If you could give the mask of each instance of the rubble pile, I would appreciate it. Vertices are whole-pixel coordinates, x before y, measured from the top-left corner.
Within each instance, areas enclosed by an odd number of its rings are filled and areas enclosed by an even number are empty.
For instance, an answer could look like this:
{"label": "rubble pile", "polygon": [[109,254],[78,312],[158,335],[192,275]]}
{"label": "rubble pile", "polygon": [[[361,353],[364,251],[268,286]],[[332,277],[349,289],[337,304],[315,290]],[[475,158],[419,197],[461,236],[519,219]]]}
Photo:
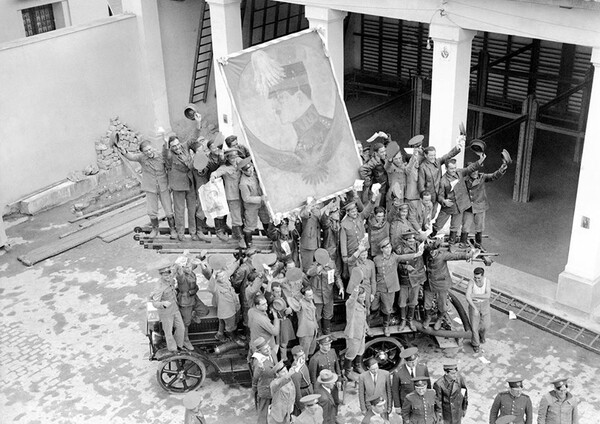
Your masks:
{"label": "rubble pile", "polygon": [[135,153],[139,152],[139,144],[142,140],[141,133],[134,131],[128,127],[126,123],[121,122],[118,116],[110,119],[110,125],[104,136],[97,140],[95,146],[97,157],[97,164],[99,169],[107,170],[121,165],[121,159],[116,149],[113,145],[113,140],[116,140],[116,135],[118,135],[118,141],[119,145],[129,152]]}

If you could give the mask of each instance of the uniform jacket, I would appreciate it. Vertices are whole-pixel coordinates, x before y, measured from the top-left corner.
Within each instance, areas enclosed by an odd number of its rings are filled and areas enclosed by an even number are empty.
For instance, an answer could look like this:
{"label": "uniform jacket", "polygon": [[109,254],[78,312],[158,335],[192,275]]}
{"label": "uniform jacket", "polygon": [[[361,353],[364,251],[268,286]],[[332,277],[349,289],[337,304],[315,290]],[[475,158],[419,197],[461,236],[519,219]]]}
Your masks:
{"label": "uniform jacket", "polygon": [[377,372],[376,384],[374,386],[372,375],[368,370],[360,374],[358,383],[359,387],[359,401],[361,410],[367,410],[368,401],[367,400],[375,396],[379,396],[386,400],[386,407],[390,408],[392,404],[392,394],[390,376],[389,372],[384,370],[379,369]]}
{"label": "uniform jacket", "polygon": [[531,399],[528,395],[522,394],[517,398],[513,397],[509,390],[498,394],[494,400],[490,412],[489,424],[494,424],[499,417],[506,415],[512,415],[516,416],[515,424],[531,424],[533,419],[533,411]]}
{"label": "uniform jacket", "polygon": [[[442,177],[438,193],[438,201],[441,205],[443,210],[450,214],[455,214],[460,213],[472,206],[465,182],[465,176],[478,169],[480,166],[479,162],[474,162],[466,168],[457,169],[455,177],[446,172]],[[450,206],[446,206],[443,204],[443,200],[450,200],[454,203]],[[457,181],[453,188],[452,183]]]}
{"label": "uniform jacket", "polygon": [[221,177],[223,178],[225,193],[227,201],[232,201],[240,199],[240,186],[241,171],[237,170],[236,166],[227,164],[223,164],[216,170],[212,172],[211,176],[216,178]]}
{"label": "uniform jacket", "polygon": [[258,208],[262,203],[262,190],[260,187],[258,179],[256,175],[248,176],[241,174],[240,178],[239,187],[241,199],[242,199],[246,208],[249,205],[257,205]]}
{"label": "uniform jacket", "polygon": [[319,404],[317,407],[314,407],[316,410],[312,416],[309,410],[305,410],[295,419],[294,424],[322,424],[324,419],[323,414],[323,410]]}
{"label": "uniform jacket", "polygon": [[[310,283],[313,289],[315,303],[327,304],[333,301],[333,289],[335,285],[341,286],[341,277],[333,262],[331,261],[324,266],[320,272],[317,271],[318,263],[314,262],[308,270],[306,275],[309,277]],[[330,270],[334,271],[334,282],[330,284],[328,274]]]}
{"label": "uniform jacket", "polygon": [[358,296],[358,290],[354,290],[346,302],[346,324],[344,332],[346,338],[360,339],[364,338],[368,327],[367,322],[367,311],[365,305],[360,304],[357,300]]}
{"label": "uniform jacket", "polygon": [[469,176],[465,177],[465,182],[472,205],[473,213],[480,213],[486,211],[489,207],[486,190],[485,183],[488,182],[494,181],[502,177],[506,171],[502,171],[499,169],[493,173],[479,174],[478,178],[473,179]]}
{"label": "uniform jacket", "polygon": [[373,184],[378,183],[382,185],[386,185],[388,181],[388,177],[387,173],[385,169],[385,161],[381,161],[377,156],[373,156],[363,165],[359,169],[359,173],[364,181],[365,191],[373,185]]}
{"label": "uniform jacket", "polygon": [[[411,375],[405,363],[393,374],[392,381],[392,391],[394,402],[394,407],[399,408],[403,407],[404,400],[408,394],[415,390]],[[415,367],[415,377],[420,376],[430,377],[427,365],[418,362]],[[427,384],[427,388],[431,390],[431,383],[428,378]]]}
{"label": "uniform jacket", "polygon": [[[349,261],[349,266],[358,267],[362,272],[363,278],[362,285],[368,286],[369,292],[368,294],[375,294],[377,286],[376,273],[375,265],[373,261],[367,258],[364,262],[359,260]],[[346,289],[348,294],[351,294],[355,287],[351,287],[349,283]]]}
{"label": "uniform jacket", "polygon": [[571,393],[567,393],[566,397],[564,401],[560,401],[555,390],[553,390],[543,395],[539,406],[537,424],[578,424],[579,420],[578,409],[578,401]]}
{"label": "uniform jacket", "polygon": [[[171,280],[170,282],[166,282],[161,279],[159,279],[155,286],[154,290],[151,294],[151,300],[154,307],[158,309],[159,312],[169,307],[170,306],[177,305],[177,301],[176,284],[175,280]],[[172,305],[167,306],[167,302]]]}
{"label": "uniform jacket", "polygon": [[418,200],[420,197],[420,193],[418,185],[419,177],[419,161],[418,156],[412,155],[407,166],[404,168],[406,180],[405,191],[404,196],[406,200]]}
{"label": "uniform jacket", "polygon": [[467,259],[472,256],[468,253],[452,253],[448,251],[444,251],[439,249],[435,249],[426,256],[426,263],[428,279],[429,284],[432,290],[449,290],[453,283],[447,265],[447,261]]}
{"label": "uniform jacket", "polygon": [[326,249],[331,259],[337,264],[341,259],[339,250],[340,238],[340,222],[332,220],[327,214],[323,214],[320,219],[320,225],[322,233],[322,247]]}
{"label": "uniform jacket", "polygon": [[358,213],[358,218],[352,219],[348,214],[341,220],[340,237],[340,251],[343,258],[351,256],[358,248],[360,241],[364,238],[365,232],[364,221],[371,213],[374,207],[374,202],[369,202],[364,208],[363,211]]}
{"label": "uniform jacket", "polygon": [[460,424],[464,413],[468,405],[468,393],[463,375],[458,374],[456,380],[451,383],[444,375],[434,383],[433,387],[436,393],[436,401],[442,413],[444,423],[453,424]]}
{"label": "uniform jacket", "polygon": [[386,259],[382,254],[375,257],[373,261],[376,268],[377,290],[378,292],[387,293],[393,293],[399,291],[400,287],[398,273],[398,267],[401,262],[412,258],[412,254],[401,255],[391,252],[390,256]]}
{"label": "uniform jacket", "polygon": [[412,226],[408,220],[396,216],[393,220],[390,225],[390,241],[392,246],[395,252],[400,244],[403,238],[402,234],[408,231],[412,231]]}
{"label": "uniform jacket", "polygon": [[307,207],[304,207],[300,215],[302,224],[302,229],[300,239],[300,249],[315,250],[320,247],[320,216],[310,212]]}
{"label": "uniform jacket", "polygon": [[164,145],[163,148],[163,155],[165,159],[165,165],[167,170],[169,186],[170,189],[176,191],[187,191],[194,187],[193,171],[193,156],[190,154],[188,142],[181,142],[182,152],[179,156],[175,154]]}
{"label": "uniform jacket", "polygon": [[400,166],[396,166],[392,161],[387,160],[385,167],[386,173],[387,171],[389,189],[388,192],[388,196],[390,196],[392,187],[396,186],[400,193],[400,200],[404,200],[404,195],[406,188],[406,175],[405,170],[408,165],[405,161]]}
{"label": "uniform jacket", "polygon": [[[400,286],[408,286],[415,287],[424,283],[427,279],[426,271],[424,263],[423,254],[415,258],[402,261],[402,264],[399,270],[400,280]],[[413,254],[418,252],[418,242],[412,247],[402,239],[396,250],[397,253],[402,255],[407,254]]]}
{"label": "uniform jacket", "polygon": [[[368,410],[361,422],[361,424],[370,424],[371,422],[372,417],[376,416],[375,415],[375,414],[372,410]],[[390,421],[384,418],[384,424],[389,424],[390,422]],[[383,418],[383,417],[384,416],[380,417]]]}
{"label": "uniform jacket", "polygon": [[295,410],[298,411],[302,410],[303,405],[301,404],[300,399],[305,396],[314,393],[313,385],[310,379],[310,374],[308,368],[305,363],[300,369],[299,373],[292,373],[292,382],[294,383],[296,391],[295,406]]}
{"label": "uniform jacket", "polygon": [[432,200],[435,204],[437,198],[437,194],[439,189],[442,176],[442,172],[441,165],[445,164],[451,158],[457,155],[460,151],[460,147],[456,146],[449,152],[440,158],[436,158],[436,162],[432,163],[425,159],[420,162],[419,168],[418,185],[419,195],[425,191],[431,192]]}
{"label": "uniform jacket", "polygon": [[196,275],[193,271],[184,269],[182,275],[176,275],[177,287],[177,302],[180,307],[191,306],[195,305],[196,293],[198,292],[197,279]]}
{"label": "uniform jacket", "polygon": [[334,398],[330,392],[324,388],[323,388],[321,384],[317,383],[317,387],[315,393],[321,395],[318,401],[323,410],[323,424],[336,424],[336,419],[338,412],[338,406],[335,401]]}
{"label": "uniform jacket", "polygon": [[433,219],[432,212],[432,208],[427,208],[423,205],[422,201],[419,201],[414,209],[413,208],[409,208],[408,220],[414,230],[418,232],[424,231],[431,226],[431,220]]}
{"label": "uniform jacket", "polygon": [[213,294],[213,302],[217,307],[217,317],[220,319],[226,319],[235,315],[241,308],[238,294],[235,291],[228,280],[218,282],[214,277],[209,280],[208,287],[208,291]]}
{"label": "uniform jacket", "polygon": [[436,424],[438,412],[436,402],[436,394],[435,390],[428,389],[422,397],[414,391],[408,394],[406,397],[402,407],[402,412],[403,424]]}
{"label": "uniform jacket", "polygon": [[291,381],[293,373],[291,372],[282,377],[275,377],[270,383],[270,389],[272,398],[270,416],[275,420],[279,422],[283,421],[286,416],[291,414],[293,410],[296,397],[296,391],[294,383]]}
{"label": "uniform jacket", "polygon": [[164,158],[161,154],[157,153],[154,158],[148,158],[144,153],[125,153],[124,155],[127,159],[141,163],[142,175],[141,190],[146,192],[159,193],[168,190],[168,181],[166,168]]}
{"label": "uniform jacket", "polygon": [[256,393],[259,398],[271,399],[271,388],[270,384],[276,376],[273,370],[275,363],[272,358],[267,358],[262,362],[256,358],[253,358],[252,377],[252,386],[254,393]]}
{"label": "uniform jacket", "polygon": [[308,369],[309,367],[310,377],[314,385],[316,390],[320,384],[316,382],[318,377],[322,369],[327,369],[335,373],[339,376],[341,375],[341,371],[338,359],[337,354],[334,349],[330,349],[326,354],[322,353],[320,350],[314,353],[314,354],[310,359]]}
{"label": "uniform jacket", "polygon": [[[287,238],[283,238],[278,227],[271,223],[270,223],[267,230],[267,237],[273,241],[273,252],[276,253],[278,261],[285,263],[292,260],[298,268],[300,264],[298,252],[298,246],[299,232],[293,227],[291,228]],[[284,244],[286,248],[284,248]]]}

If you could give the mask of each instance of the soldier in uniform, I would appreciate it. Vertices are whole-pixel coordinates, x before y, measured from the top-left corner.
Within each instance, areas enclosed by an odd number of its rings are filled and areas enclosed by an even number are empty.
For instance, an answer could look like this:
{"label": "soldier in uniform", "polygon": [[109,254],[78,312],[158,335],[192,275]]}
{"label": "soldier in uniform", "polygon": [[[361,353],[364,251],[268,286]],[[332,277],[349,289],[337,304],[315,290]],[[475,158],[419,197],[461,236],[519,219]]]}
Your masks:
{"label": "soldier in uniform", "polygon": [[[171,263],[158,266],[160,278],[151,295],[151,299],[153,306],[157,309],[160,321],[162,325],[168,350],[173,351],[181,350],[184,340],[185,328],[177,303],[176,286],[176,282],[172,275]],[[175,334],[173,336],[173,330],[175,330]]]}
{"label": "soldier in uniform", "polygon": [[299,372],[292,375],[292,381],[296,388],[296,397],[293,415],[299,416],[305,405],[301,401],[301,399],[308,395],[313,394],[313,386],[308,367],[305,362],[306,356],[302,347],[297,345],[292,348],[292,355],[294,359],[293,366],[302,360],[302,365],[299,370]]}
{"label": "soldier in uniform", "polygon": [[369,194],[372,185],[377,183],[381,184],[380,192],[382,196],[381,202],[385,207],[385,198],[388,187],[388,176],[385,169],[387,153],[386,147],[381,142],[377,142],[372,145],[371,150],[373,153],[370,159],[365,164],[360,167],[359,172],[361,177],[364,181],[363,199],[365,202],[364,196]]}
{"label": "soldier in uniform", "polygon": [[404,404],[405,399],[407,395],[415,390],[415,385],[414,383],[416,378],[421,378],[426,382],[427,389],[431,389],[431,384],[429,371],[426,364],[417,362],[419,356],[417,347],[410,347],[401,352],[400,357],[404,359],[404,364],[393,374],[392,381],[392,393],[397,414],[401,414],[401,410]]}
{"label": "soldier in uniform", "polygon": [[538,424],[578,424],[579,420],[578,407],[578,400],[569,392],[568,383],[568,379],[564,378],[560,378],[552,382],[554,389],[543,396],[540,402],[538,410]]}
{"label": "soldier in uniform", "polygon": [[436,393],[436,401],[440,410],[439,422],[445,424],[460,424],[466,413],[468,402],[468,392],[465,381],[463,376],[458,373],[458,367],[456,362],[452,361],[443,365],[445,375],[440,378],[434,383],[433,387]]}
{"label": "soldier in uniform", "polygon": [[237,163],[237,169],[241,172],[240,183],[239,181],[240,196],[242,200],[244,213],[243,216],[243,236],[247,249],[252,245],[252,234],[258,227],[258,223],[259,217],[265,229],[271,220],[266,205],[267,197],[263,193],[261,188],[250,157],[246,157]]}
{"label": "soldier in uniform", "polygon": [[318,401],[321,395],[319,394],[310,394],[312,395],[307,395],[301,398],[300,402],[303,406],[303,412],[294,420],[294,424],[323,424],[323,410]]}
{"label": "soldier in uniform", "polygon": [[361,213],[359,212],[356,201],[361,201],[358,199],[347,203],[344,207],[346,214],[341,222],[340,235],[340,249],[342,260],[348,267],[348,276],[351,271],[352,266],[349,262],[349,258],[356,252],[365,235],[365,230],[364,221],[371,213],[379,196],[373,201],[372,199],[364,208]]}
{"label": "soldier in uniform", "polygon": [[321,212],[317,202],[312,201],[304,206],[300,212],[299,216],[301,220],[300,249],[300,258],[302,269],[302,271],[306,273],[313,264],[315,257],[315,251],[320,248],[321,232],[320,222]]}
{"label": "soldier in uniform", "polygon": [[[316,390],[317,378],[323,369],[327,369],[338,375],[341,379],[342,373],[336,351],[331,348],[332,338],[328,335],[323,335],[316,340],[319,345],[319,350],[310,358],[309,365],[309,369],[311,380],[315,386]],[[334,398],[339,404],[340,400],[338,394],[339,391],[336,384],[332,391]]]}
{"label": "soldier in uniform", "polygon": [[[365,338],[368,327],[367,321],[368,311],[366,307],[366,292],[363,286],[356,285],[346,303],[346,326],[344,331],[347,347],[344,359],[344,372],[347,379],[351,373],[353,360],[358,369],[362,361],[362,357],[365,347]],[[355,268],[352,275],[358,273],[362,275],[361,269]]]}
{"label": "soldier in uniform", "polygon": [[[423,287],[426,280],[426,271],[422,254],[414,258],[402,261],[402,265],[399,270],[400,280],[400,292],[398,304],[400,311],[401,321],[399,325],[399,331],[402,331],[407,324],[411,331],[418,330],[413,322],[415,310],[418,300],[419,291]],[[421,250],[421,245],[416,242],[414,231],[408,230],[402,234],[402,239],[396,249],[396,253],[400,255],[409,254],[418,254]]]}
{"label": "soldier in uniform", "polygon": [[495,398],[490,411],[489,424],[496,424],[498,418],[507,415],[516,415],[515,424],[531,424],[533,419],[533,412],[531,398],[527,395],[522,393],[523,389],[523,379],[519,377],[507,379],[509,390],[499,393]]}
{"label": "soldier in uniform", "polygon": [[268,409],[272,398],[270,385],[275,376],[274,368],[276,362],[273,357],[269,343],[263,337],[259,337],[253,341],[251,345],[254,351],[252,355],[252,387],[255,400],[255,404],[258,415],[257,424],[267,424]]}
{"label": "soldier in uniform", "polygon": [[361,424],[370,424],[376,422],[375,417],[379,417],[381,422],[388,424],[391,422],[388,419],[384,417],[386,410],[386,400],[382,397],[378,395],[374,395],[376,396],[371,396],[368,400],[370,407],[365,416],[361,422]]}
{"label": "soldier in uniform", "polygon": [[438,422],[439,406],[436,402],[436,394],[435,390],[430,389],[430,381],[429,377],[423,376],[412,378],[415,390],[405,396],[401,409],[403,424],[434,424]]}

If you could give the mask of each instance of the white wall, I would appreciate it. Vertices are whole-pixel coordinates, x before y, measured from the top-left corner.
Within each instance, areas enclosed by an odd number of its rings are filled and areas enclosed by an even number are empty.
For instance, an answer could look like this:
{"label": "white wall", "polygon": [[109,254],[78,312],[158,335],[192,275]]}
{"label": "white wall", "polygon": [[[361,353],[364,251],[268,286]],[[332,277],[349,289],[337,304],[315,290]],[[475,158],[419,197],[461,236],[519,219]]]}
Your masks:
{"label": "white wall", "polygon": [[142,82],[136,17],[130,15],[120,15],[78,27],[71,27],[0,45],[0,118],[0,206],[10,203],[27,194],[65,178],[70,171],[81,170],[95,161],[94,141],[107,130],[110,117],[117,115],[131,127],[145,134],[148,128],[152,128],[153,118],[147,89]]}
{"label": "white wall", "polygon": [[63,26],[62,22],[66,22],[66,25],[77,25],[85,23],[95,19],[103,18],[108,16],[107,0],[57,0],[53,1],[45,0],[0,0],[0,43],[15,40],[26,36],[21,11],[28,8],[40,6],[53,3],[62,3],[62,8],[66,16],[63,17],[55,16],[57,27]]}

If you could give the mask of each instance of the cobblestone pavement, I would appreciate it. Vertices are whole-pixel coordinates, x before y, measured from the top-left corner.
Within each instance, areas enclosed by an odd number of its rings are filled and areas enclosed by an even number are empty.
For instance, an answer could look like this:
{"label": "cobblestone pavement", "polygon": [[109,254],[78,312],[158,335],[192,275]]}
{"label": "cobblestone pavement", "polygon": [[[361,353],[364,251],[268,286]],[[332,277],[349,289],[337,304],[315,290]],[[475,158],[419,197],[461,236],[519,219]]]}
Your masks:
{"label": "cobblestone pavement", "polygon": [[[155,278],[151,268],[158,254],[143,249],[129,237],[108,244],[95,240],[28,269],[16,260],[17,256],[65,231],[66,208],[60,208],[8,227],[7,232],[15,245],[11,253],[0,253],[0,317],[2,325],[0,336],[1,423],[183,423],[182,395],[172,395],[162,391],[155,379],[157,363],[148,361],[148,347],[145,335],[145,304]],[[509,321],[507,316],[494,311],[491,335],[482,355],[475,356],[467,343],[456,352],[442,352],[431,338],[419,336],[410,341],[420,347],[435,379],[441,375],[441,364],[448,357],[455,357],[468,382],[470,402],[464,424],[486,423],[489,409],[496,393],[506,388],[505,377],[520,375],[525,378],[525,393],[531,395],[535,409],[542,394],[550,388],[549,381],[559,376],[572,377],[572,392],[581,399],[581,424],[596,424],[600,422],[600,371],[597,366],[598,356],[519,321]],[[251,401],[250,389],[225,385],[221,380],[208,378],[200,390],[205,398],[203,409],[209,423],[255,423],[256,418]],[[355,393],[350,392],[340,414],[349,423],[359,423],[361,418]]]}

